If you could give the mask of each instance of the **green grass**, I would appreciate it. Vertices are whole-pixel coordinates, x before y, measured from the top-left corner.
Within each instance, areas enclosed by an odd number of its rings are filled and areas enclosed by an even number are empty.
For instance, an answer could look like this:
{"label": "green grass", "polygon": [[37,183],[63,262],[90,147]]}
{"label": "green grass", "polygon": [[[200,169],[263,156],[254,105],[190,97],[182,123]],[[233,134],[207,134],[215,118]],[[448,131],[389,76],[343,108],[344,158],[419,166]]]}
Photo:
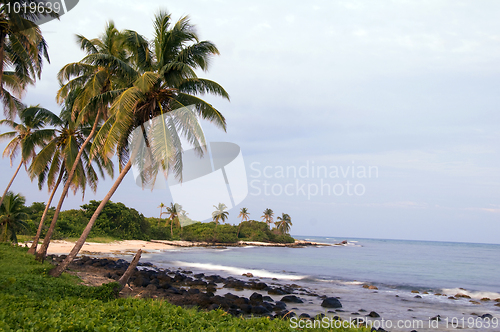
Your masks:
{"label": "green grass", "polygon": [[[80,286],[78,278],[64,273],[60,278],[53,278],[46,275],[52,267],[49,263],[41,264],[34,261],[33,256],[26,254],[27,249],[0,243],[0,331],[294,331],[287,320],[271,320],[267,318],[236,318],[222,311],[205,312],[194,309],[184,309],[159,300],[131,299],[115,299],[115,283],[96,287]],[[308,331],[369,331],[366,329],[341,329],[337,330],[317,329],[308,329]]]}

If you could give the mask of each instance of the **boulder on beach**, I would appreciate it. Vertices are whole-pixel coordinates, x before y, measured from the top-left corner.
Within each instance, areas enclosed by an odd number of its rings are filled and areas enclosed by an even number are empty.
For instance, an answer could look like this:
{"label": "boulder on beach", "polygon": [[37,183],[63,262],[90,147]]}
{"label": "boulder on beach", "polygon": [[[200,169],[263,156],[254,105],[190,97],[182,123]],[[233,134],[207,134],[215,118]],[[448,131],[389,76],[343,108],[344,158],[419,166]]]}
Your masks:
{"label": "boulder on beach", "polygon": [[342,304],[341,303],[337,298],[333,297],[326,297],[328,298],[324,299],[321,305],[322,307],[329,308],[342,308]]}
{"label": "boulder on beach", "polygon": [[380,316],[377,312],[372,311],[366,316],[370,317],[375,318],[381,317]]}
{"label": "boulder on beach", "polygon": [[303,303],[303,301],[301,299],[294,295],[285,295],[281,300],[282,302],[299,303]]}

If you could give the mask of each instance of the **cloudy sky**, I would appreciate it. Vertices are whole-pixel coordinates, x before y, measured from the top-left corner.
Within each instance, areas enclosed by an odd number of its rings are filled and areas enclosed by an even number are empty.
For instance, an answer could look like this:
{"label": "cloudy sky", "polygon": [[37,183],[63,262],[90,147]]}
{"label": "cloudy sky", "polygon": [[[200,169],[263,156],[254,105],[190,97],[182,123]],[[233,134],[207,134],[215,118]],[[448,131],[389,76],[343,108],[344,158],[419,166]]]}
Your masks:
{"label": "cloudy sky", "polygon": [[[293,220],[292,234],[349,237],[500,243],[500,111],[500,1],[416,1],[406,0],[354,1],[210,1],[192,0],[180,1],[84,0],[59,20],[41,25],[50,48],[51,64],[45,66],[42,80],[29,90],[24,102],[38,104],[58,112],[55,96],[58,86],[56,74],[64,64],[80,60],[83,56],[75,42],[75,33],[92,38],[99,36],[108,20],[113,20],[119,29],[133,29],[151,39],[153,15],[161,8],[170,11],[176,19],[188,14],[197,27],[200,37],[216,43],[222,55],[213,59],[210,70],[199,75],[219,82],[230,94],[231,102],[211,97],[205,98],[223,113],[228,123],[227,133],[203,124],[208,141],[234,142],[240,146],[245,163],[249,187],[248,197],[230,211],[229,223],[238,223],[238,209],[248,207],[253,218],[260,219],[263,210],[269,206],[277,216],[287,212]],[[128,175],[112,200],[122,202],[148,216],[158,216],[160,201],[168,205],[173,198],[168,190],[151,192],[135,186],[132,175]],[[46,200],[46,191],[39,192],[23,172],[11,188],[27,196],[28,203]],[[85,201],[102,198],[113,183],[109,179],[101,182],[97,194],[86,192]],[[1,187],[6,185],[13,171],[5,158],[1,164]],[[82,197],[69,195],[64,208],[78,208]],[[303,169],[302,175],[281,176],[280,169]],[[329,169],[328,175],[312,176],[312,170]],[[288,185],[288,194],[281,192]]]}

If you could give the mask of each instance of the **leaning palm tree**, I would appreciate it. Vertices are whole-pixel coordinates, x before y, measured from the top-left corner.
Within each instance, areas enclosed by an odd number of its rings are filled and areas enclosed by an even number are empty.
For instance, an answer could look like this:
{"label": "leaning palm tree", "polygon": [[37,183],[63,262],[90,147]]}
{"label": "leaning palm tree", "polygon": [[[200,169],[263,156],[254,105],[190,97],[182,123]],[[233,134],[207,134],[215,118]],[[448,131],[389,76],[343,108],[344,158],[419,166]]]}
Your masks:
{"label": "leaning palm tree", "polygon": [[[79,126],[72,120],[71,113],[71,104],[69,99],[68,103],[61,113],[59,120],[59,124],[56,128],[54,136],[37,155],[33,160],[29,169],[29,172],[32,179],[37,178],[40,190],[46,181],[50,195],[43,213],[34,239],[31,247],[28,252],[34,254],[37,247],[48,211],[55,193],[62,181],[66,182],[69,171],[69,167],[74,163],[77,154],[81,146],[91,129],[89,125]],[[102,158],[98,156],[91,163],[89,156],[90,145],[88,145],[83,153],[70,186],[75,194],[79,188],[84,196],[87,183],[95,194],[97,189],[98,171],[102,179],[105,177],[104,170],[111,176],[113,176],[113,163],[106,158]]]}
{"label": "leaning palm tree", "polygon": [[218,206],[213,205],[216,210],[212,213],[212,216],[213,220],[216,224],[216,230],[219,223],[220,222],[225,222],[229,215],[229,212],[224,210],[228,209],[227,208],[227,206],[223,203],[219,203]]}
{"label": "leaning palm tree", "polygon": [[[35,22],[39,19],[47,16],[58,17],[57,12],[48,10],[44,4],[39,1],[33,0],[3,0],[0,4],[0,93],[4,106],[4,111],[9,119],[13,119],[21,104],[4,86],[11,87],[15,80],[18,88],[16,91],[18,96],[24,90],[27,85],[33,83],[36,78],[40,78],[43,64],[43,58],[49,61],[46,42],[43,37],[40,29]],[[20,10],[16,10],[15,4],[21,5]],[[36,4],[36,6],[30,6],[30,4]]]}
{"label": "leaning palm tree", "polygon": [[249,217],[249,213],[247,208],[241,208],[240,212],[238,216],[239,218],[243,218],[242,219],[239,225],[237,233],[237,237],[238,237],[243,221],[248,221]]}
{"label": "leaning palm tree", "polygon": [[4,199],[19,171],[22,165],[26,166],[35,156],[37,147],[43,147],[46,142],[51,139],[54,134],[54,129],[44,128],[48,124],[54,124],[57,120],[57,116],[48,110],[37,106],[24,108],[19,115],[21,122],[17,123],[9,119],[0,120],[0,125],[4,124],[9,126],[14,130],[0,135],[0,140],[13,138],[7,145],[2,156],[9,156],[11,165],[16,156],[20,153],[20,162],[3,195],[0,201],[0,206]]}
{"label": "leaning palm tree", "polygon": [[[152,150],[163,170],[182,179],[182,148],[179,137],[184,136],[200,155],[204,152],[205,141],[197,119],[189,116],[173,117],[167,120],[163,115],[193,104],[197,116],[213,123],[225,131],[226,125],[224,117],[210,104],[201,99],[198,95],[208,93],[229,99],[227,92],[216,82],[200,78],[195,74],[196,69],[207,70],[210,58],[219,53],[215,45],[207,41],[199,41],[194,26],[190,24],[188,18],[184,17],[172,25],[170,13],[160,12],[154,19],[154,40],[145,44],[146,39],[132,31],[125,31],[126,44],[130,58],[138,75],[131,87],[124,91],[112,104],[109,118],[96,136],[93,146],[96,152],[105,155],[117,154],[120,162],[120,174],[115,182],[94,213],[81,236],[66,259],[50,272],[52,276],[59,276],[76,256],[84,243],[100,213],[132,166],[139,158],[134,158],[138,150],[128,150],[128,142],[134,134],[134,128],[141,128],[141,135],[146,134],[145,127],[157,127],[156,134],[145,140],[145,150]],[[155,123],[149,120],[158,118],[162,120]]]}
{"label": "leaning palm tree", "polygon": [[11,241],[17,244],[17,232],[22,229],[25,229],[27,224],[23,221],[27,219],[27,214],[25,212],[25,197],[19,194],[14,194],[10,191],[6,196],[4,201],[0,208],[0,241],[3,242]]}
{"label": "leaning palm tree", "polygon": [[263,216],[261,216],[262,220],[266,222],[269,226],[273,221],[273,216],[274,214],[272,209],[268,208],[266,208],[263,213]]}
{"label": "leaning palm tree", "polygon": [[275,222],[276,227],[282,234],[286,234],[289,233],[290,228],[292,224],[291,219],[291,218],[288,214],[282,213],[282,214],[281,218],[280,216],[277,217],[278,221]]}
{"label": "leaning palm tree", "polygon": [[67,64],[59,71],[59,79],[63,85],[58,92],[57,99],[62,102],[77,90],[78,94],[73,103],[73,116],[77,118],[76,123],[93,123],[92,129],[88,134],[86,139],[81,145],[74,162],[68,174],[68,180],[63,189],[51,223],[41,247],[37,253],[37,260],[43,261],[45,257],[60,212],[71,182],[75,174],[81,155],[93,138],[98,129],[99,122],[108,117],[108,107],[134,77],[135,71],[129,66],[127,55],[124,48],[124,38],[111,21],[107,26],[103,35],[99,38],[90,40],[81,35],[77,36],[77,40],[81,47],[87,54],[80,62]]}

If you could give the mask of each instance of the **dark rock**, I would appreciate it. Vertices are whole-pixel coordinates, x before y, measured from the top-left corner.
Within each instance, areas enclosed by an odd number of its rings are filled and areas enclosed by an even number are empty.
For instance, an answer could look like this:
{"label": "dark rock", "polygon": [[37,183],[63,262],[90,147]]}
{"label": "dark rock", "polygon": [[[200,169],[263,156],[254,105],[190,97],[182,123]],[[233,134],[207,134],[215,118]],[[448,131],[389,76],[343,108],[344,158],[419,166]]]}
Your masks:
{"label": "dark rock", "polygon": [[341,303],[337,298],[333,297],[329,297],[325,299],[324,299],[321,305],[322,307],[331,308],[342,308],[342,304]]}
{"label": "dark rock", "polygon": [[241,311],[247,314],[250,314],[252,310],[252,305],[248,304],[240,304],[239,307]]}
{"label": "dark rock", "polygon": [[296,315],[295,313],[291,311],[283,310],[284,311],[277,312],[274,316],[275,318],[288,319],[293,318],[291,317],[296,317]]}
{"label": "dark rock", "polygon": [[431,320],[441,321],[441,319],[440,315],[438,315],[430,319]]}
{"label": "dark rock", "polygon": [[252,306],[251,311],[252,315],[253,314],[261,315],[269,312],[265,307],[260,305],[255,305],[257,306]]}
{"label": "dark rock", "polygon": [[250,301],[257,302],[263,302],[263,296],[259,293],[254,292],[250,297]]}
{"label": "dark rock", "polygon": [[380,317],[380,315],[376,312],[375,311],[371,311],[367,316],[369,317],[376,318]]}
{"label": "dark rock", "polygon": [[234,301],[240,298],[236,295],[230,294],[232,293],[228,293],[224,295],[224,297],[232,301]]}
{"label": "dark rock", "polygon": [[265,301],[270,302],[274,302],[274,300],[269,296],[263,296],[262,300]]}
{"label": "dark rock", "polygon": [[268,290],[268,294],[271,295],[284,295],[289,294],[282,289],[280,288],[270,288],[272,289]]}
{"label": "dark rock", "polygon": [[285,303],[281,301],[276,301],[276,302],[274,306],[273,311],[281,311],[286,309],[286,303]]}
{"label": "dark rock", "polygon": [[281,300],[282,302],[299,303],[303,303],[303,301],[301,299],[294,295],[285,295]]}
{"label": "dark rock", "polygon": [[187,291],[189,295],[199,294],[200,292],[200,290],[195,288],[191,288]]}
{"label": "dark rock", "polygon": [[487,319],[485,318],[491,319],[494,317],[490,314],[482,314],[484,315],[480,316],[482,319]]}
{"label": "dark rock", "polygon": [[306,313],[303,313],[299,315],[299,318],[302,319],[310,319],[311,317],[310,315]]}

